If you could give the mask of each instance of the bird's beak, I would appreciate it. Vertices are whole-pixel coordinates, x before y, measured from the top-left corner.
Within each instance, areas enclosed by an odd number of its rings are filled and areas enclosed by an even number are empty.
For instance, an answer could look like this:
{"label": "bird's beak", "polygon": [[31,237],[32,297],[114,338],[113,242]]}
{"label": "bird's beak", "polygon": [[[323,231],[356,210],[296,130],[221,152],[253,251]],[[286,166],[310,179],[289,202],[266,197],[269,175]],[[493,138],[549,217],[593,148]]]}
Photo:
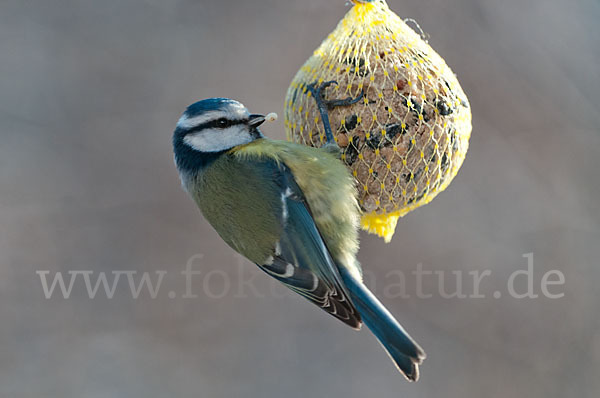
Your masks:
{"label": "bird's beak", "polygon": [[251,127],[255,128],[259,126],[264,123],[266,119],[264,115],[256,114],[251,114],[249,117],[248,125]]}

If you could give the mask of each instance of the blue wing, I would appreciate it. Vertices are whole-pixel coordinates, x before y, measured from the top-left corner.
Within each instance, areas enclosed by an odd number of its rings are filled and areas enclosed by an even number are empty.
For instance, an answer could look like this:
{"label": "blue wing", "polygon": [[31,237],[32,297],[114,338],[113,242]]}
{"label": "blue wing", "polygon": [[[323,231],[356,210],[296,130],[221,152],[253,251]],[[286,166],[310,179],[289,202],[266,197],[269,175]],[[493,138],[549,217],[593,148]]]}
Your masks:
{"label": "blue wing", "polygon": [[274,178],[280,192],[281,204],[281,211],[280,218],[282,229],[280,239],[275,245],[272,258],[264,264],[258,264],[261,269],[293,290],[329,313],[355,329],[359,329],[361,325],[361,316],[350,299],[338,270],[316,226],[307,203],[301,190],[295,181],[291,172],[283,163],[268,162],[270,167],[274,168]]}

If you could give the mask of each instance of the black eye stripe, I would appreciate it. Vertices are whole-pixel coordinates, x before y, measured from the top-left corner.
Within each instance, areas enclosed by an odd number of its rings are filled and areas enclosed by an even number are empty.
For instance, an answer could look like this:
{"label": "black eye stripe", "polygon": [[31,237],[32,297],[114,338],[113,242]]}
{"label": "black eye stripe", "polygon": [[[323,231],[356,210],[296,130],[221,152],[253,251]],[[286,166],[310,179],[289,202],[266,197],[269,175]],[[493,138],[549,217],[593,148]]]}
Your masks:
{"label": "black eye stripe", "polygon": [[[187,130],[186,134],[197,132],[208,128],[217,129],[223,129],[237,125],[242,124],[248,123],[248,119],[231,120],[229,119],[222,118],[214,120],[199,125],[191,128]],[[225,120],[226,122],[224,125],[221,120]]]}

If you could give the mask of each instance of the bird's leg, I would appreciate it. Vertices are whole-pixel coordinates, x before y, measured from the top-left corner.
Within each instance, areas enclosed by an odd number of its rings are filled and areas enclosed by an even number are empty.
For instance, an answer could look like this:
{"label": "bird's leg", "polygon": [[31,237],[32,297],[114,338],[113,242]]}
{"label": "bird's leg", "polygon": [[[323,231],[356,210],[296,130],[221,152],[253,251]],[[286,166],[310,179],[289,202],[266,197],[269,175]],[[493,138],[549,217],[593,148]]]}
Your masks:
{"label": "bird's leg", "polygon": [[307,87],[310,91],[315,99],[319,111],[321,116],[328,145],[335,142],[333,136],[328,113],[331,110],[336,107],[343,106],[348,106],[356,103],[362,99],[364,95],[364,91],[356,98],[349,97],[344,99],[330,100],[326,100],[324,97],[324,90],[333,84],[339,84],[333,80],[331,81],[327,81],[317,86],[317,82],[310,84]]}

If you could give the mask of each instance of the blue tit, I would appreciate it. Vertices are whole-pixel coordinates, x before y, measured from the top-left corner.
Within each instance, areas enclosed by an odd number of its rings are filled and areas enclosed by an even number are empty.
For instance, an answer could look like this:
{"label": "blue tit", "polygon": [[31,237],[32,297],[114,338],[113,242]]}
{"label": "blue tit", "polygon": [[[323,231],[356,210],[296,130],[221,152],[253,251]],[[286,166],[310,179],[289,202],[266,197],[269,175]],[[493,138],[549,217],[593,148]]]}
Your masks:
{"label": "blue tit", "polygon": [[408,380],[415,381],[419,376],[419,366],[426,354],[362,282],[362,270],[357,260],[359,215],[354,180],[334,150],[326,148],[314,148],[264,137],[258,127],[265,121],[265,116],[249,113],[244,105],[234,100],[222,98],[212,98],[197,102],[188,107],[179,120],[173,135],[175,162],[184,188],[194,200],[206,219],[229,246],[286,286],[353,328],[359,329],[364,322],[385,348],[401,372]]}

